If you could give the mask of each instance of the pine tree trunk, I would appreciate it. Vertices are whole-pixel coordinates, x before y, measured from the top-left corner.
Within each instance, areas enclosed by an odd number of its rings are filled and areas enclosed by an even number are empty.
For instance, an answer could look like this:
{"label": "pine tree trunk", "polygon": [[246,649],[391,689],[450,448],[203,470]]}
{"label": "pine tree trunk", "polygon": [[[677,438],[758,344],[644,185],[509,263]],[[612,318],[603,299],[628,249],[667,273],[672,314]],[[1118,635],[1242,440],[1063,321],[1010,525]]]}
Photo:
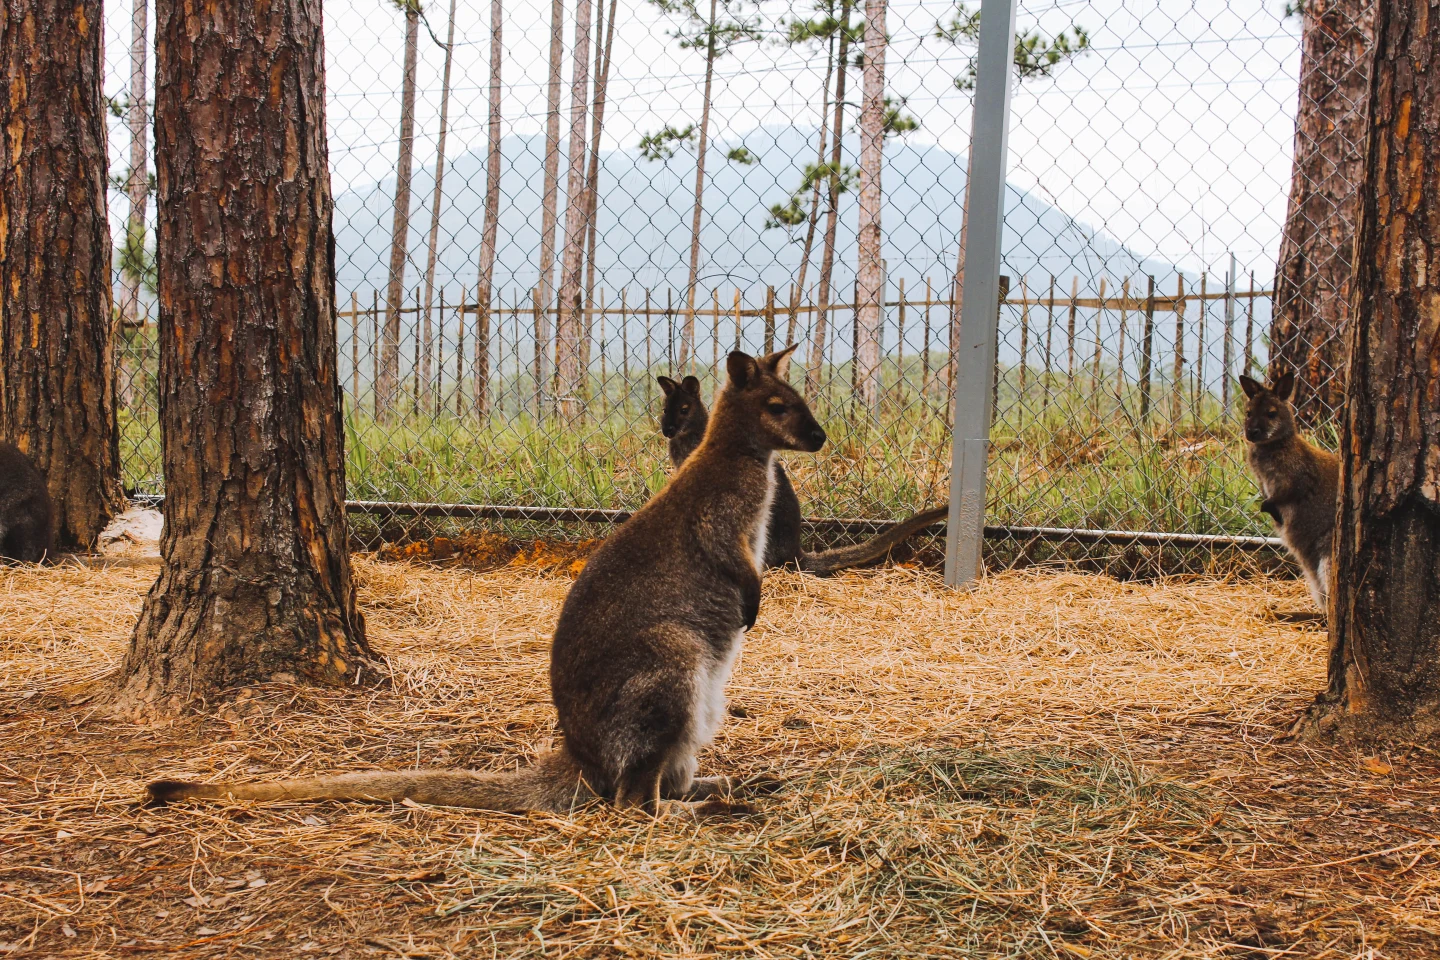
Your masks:
{"label": "pine tree trunk", "polygon": [[696,170],[689,264],[686,292],[686,313],[680,360],[681,367],[693,358],[695,347],[695,305],[698,277],[703,206],[704,175],[709,142],[709,123],[712,104],[713,75],[717,51],[715,32],[717,13],[717,0],[711,0],[707,25],[706,65],[699,136],[696,151]]}
{"label": "pine tree trunk", "polygon": [[[129,204],[126,245],[136,245],[143,251],[147,200],[149,191],[148,158],[147,49],[148,0],[133,0],[132,13],[131,73],[127,122],[131,138],[130,169],[126,188]],[[122,322],[127,326],[137,324],[139,316],[139,297],[142,278],[136,270],[126,270],[121,277],[123,292],[120,314]],[[128,376],[120,387],[128,391]]]}
{"label": "pine tree trunk", "polygon": [[864,45],[865,52],[860,130],[859,213],[858,242],[856,379],[861,401],[873,411],[878,403],[881,387],[881,369],[880,364],[884,290],[881,219],[886,35],[885,30],[886,0],[867,0]]}
{"label": "pine tree trunk", "polygon": [[845,1],[839,21],[840,38],[835,89],[832,155],[828,189],[828,207],[816,310],[816,320],[806,385],[806,394],[813,397],[820,386],[820,375],[824,363],[831,284],[835,256],[843,138],[846,79],[848,71],[850,1]]}
{"label": "pine tree trunk", "polygon": [[1345,387],[1346,340],[1351,313],[1352,250],[1360,207],[1359,185],[1364,173],[1366,99],[1373,52],[1372,38],[1374,6],[1369,0],[1307,0],[1303,5],[1303,34],[1292,182],[1276,278],[1275,309],[1271,330],[1271,376],[1290,370],[1296,371],[1295,409],[1302,422],[1311,427],[1340,420]]}
{"label": "pine tree trunk", "polygon": [[1377,7],[1375,30],[1378,48],[1370,84],[1370,133],[1362,181],[1356,254],[1356,309],[1349,339],[1350,366],[1342,438],[1342,475],[1331,583],[1329,685],[1311,715],[1323,723],[1344,717],[1364,724],[1415,721],[1429,736],[1440,730],[1440,465],[1440,320],[1435,307],[1439,282],[1432,265],[1440,258],[1440,186],[1433,174],[1440,163],[1440,61],[1433,39],[1433,24],[1440,22],[1440,4],[1431,0],[1395,0]]}
{"label": "pine tree trunk", "polygon": [[408,258],[408,246],[414,135],[419,15],[418,0],[409,0],[406,5],[406,25],[399,148],[397,161],[391,248],[387,288],[387,300],[381,363],[377,386],[377,414],[383,417],[391,414],[399,398],[401,314],[405,291],[405,269]]}
{"label": "pine tree trunk", "polygon": [[186,7],[173,0],[157,2],[157,124],[160,399],[166,491],[161,573],[146,599],[120,674],[119,705],[141,712],[174,710],[239,684],[300,679],[338,685],[363,679],[371,659],[356,601],[347,547],[343,443],[337,363],[332,206],[327,160],[322,26],[319,3]]}
{"label": "pine tree trunk", "polygon": [[28,454],[45,476],[56,507],[55,538],[59,549],[88,548],[120,506],[118,434],[116,421],[110,237],[106,206],[107,172],[105,117],[101,89],[102,12],[99,2],[60,3],[49,0],[0,0],[0,55],[8,86],[0,101],[0,319],[0,435]]}
{"label": "pine tree trunk", "polygon": [[554,308],[553,288],[557,216],[560,119],[561,75],[563,52],[563,0],[553,0],[547,100],[546,140],[543,173],[540,262],[538,270],[538,311],[535,317],[535,357],[536,395],[543,405],[543,398],[551,388],[549,360],[550,337],[548,311]]}
{"label": "pine tree trunk", "polygon": [[[805,282],[812,253],[820,206],[821,181],[818,175],[814,180],[805,237],[788,319],[786,346],[795,343],[799,307],[804,296]],[[822,86],[822,123],[819,134],[817,153],[817,170],[824,165],[828,145],[827,141],[830,119],[829,102],[831,83],[835,65],[835,42],[832,36],[827,53],[827,70]]]}
{"label": "pine tree trunk", "polygon": [[581,389],[581,336],[584,312],[581,300],[581,273],[587,224],[585,186],[586,172],[590,37],[592,10],[591,0],[578,0],[574,42],[564,247],[556,332],[559,389],[567,414],[577,413]]}
{"label": "pine tree trunk", "polygon": [[[586,272],[585,287],[585,304],[592,305],[595,283],[595,261],[597,234],[598,179],[600,172],[600,150],[607,99],[608,84],[618,0],[611,0],[607,19],[604,25],[604,44],[602,49],[597,34],[597,74],[592,113],[593,117],[589,166],[585,184],[586,200],[587,235],[585,259]],[[588,353],[582,366],[588,370]]]}
{"label": "pine tree trunk", "polygon": [[503,54],[502,29],[502,0],[491,0],[491,39],[490,60],[487,165],[477,292],[478,327],[475,348],[475,407],[477,414],[484,415],[488,408],[490,305],[492,301],[493,272],[496,259],[501,169],[501,81]]}
{"label": "pine tree trunk", "polygon": [[[453,54],[456,0],[451,0],[449,12],[447,38],[443,71],[441,104],[430,225],[428,239],[423,301],[426,363],[423,375],[425,379],[427,399],[426,409],[438,414],[440,406],[439,400],[431,396],[433,380],[429,364],[433,351],[433,334],[431,322],[436,265],[438,250],[438,236],[442,206],[442,192],[448,128],[448,105]],[[443,332],[443,314],[442,310],[442,336]]]}

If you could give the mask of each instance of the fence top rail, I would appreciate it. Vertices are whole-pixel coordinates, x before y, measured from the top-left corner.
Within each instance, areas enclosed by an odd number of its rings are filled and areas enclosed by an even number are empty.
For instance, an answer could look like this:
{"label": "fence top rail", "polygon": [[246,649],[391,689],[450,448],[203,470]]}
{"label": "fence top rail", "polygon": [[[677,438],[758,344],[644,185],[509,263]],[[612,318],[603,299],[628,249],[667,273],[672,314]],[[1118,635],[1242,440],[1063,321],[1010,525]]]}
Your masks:
{"label": "fence top rail", "polygon": [[[1094,297],[1006,297],[1000,302],[1007,306],[1074,307],[1090,309],[1143,310],[1151,308],[1160,312],[1173,312],[1178,304],[1201,300],[1256,299],[1273,296],[1273,290],[1236,290],[1232,292],[1222,289],[1216,292],[1188,293],[1178,297],[1174,295]],[[696,308],[693,316],[717,318],[787,316],[791,313],[806,314],[820,311],[820,305],[813,302],[792,307],[784,305],[734,308]],[[674,308],[634,306],[593,305],[583,308],[584,316],[685,316],[688,312],[682,305]],[[883,302],[882,307],[927,307],[945,310],[954,306],[955,300],[906,297]],[[337,311],[337,317],[353,318],[383,315],[388,312],[384,307]],[[447,303],[444,309],[465,313],[478,313],[483,305],[476,302]],[[537,312],[532,304],[519,304],[508,309],[489,307],[489,312],[516,312],[530,314]],[[854,303],[834,302],[825,306],[826,311],[853,311]],[[402,315],[423,312],[423,307],[399,307],[395,312]],[[558,307],[548,305],[539,311],[547,315],[559,315]]]}

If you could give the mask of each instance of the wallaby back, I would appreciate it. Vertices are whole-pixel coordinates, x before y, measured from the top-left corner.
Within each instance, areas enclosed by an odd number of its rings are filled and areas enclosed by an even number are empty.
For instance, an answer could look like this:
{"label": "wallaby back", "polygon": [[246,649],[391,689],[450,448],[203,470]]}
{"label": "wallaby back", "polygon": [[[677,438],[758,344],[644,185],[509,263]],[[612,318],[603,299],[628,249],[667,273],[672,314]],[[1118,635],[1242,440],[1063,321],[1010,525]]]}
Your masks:
{"label": "wallaby back", "polygon": [[[802,517],[800,503],[783,465],[776,462],[777,490],[772,508],[767,546],[766,568],[777,568],[790,564],[807,573],[821,576],[883,560],[897,546],[928,527],[946,521],[948,514],[948,504],[929,509],[887,528],[875,536],[860,543],[812,553],[804,551],[801,544]],[[679,383],[667,377],[658,377],[659,382],[667,395],[661,418],[661,432],[668,440],[672,464],[678,469],[698,446],[708,423],[709,416],[696,377],[686,377]]]}
{"label": "wallaby back", "polygon": [[44,477],[27,455],[12,444],[0,442],[0,558],[29,563],[40,562],[52,549],[53,527],[53,504]]}
{"label": "wallaby back", "polygon": [[1307,442],[1299,433],[1289,401],[1294,387],[1293,373],[1286,373],[1268,387],[1244,375],[1239,379],[1247,397],[1245,425],[1247,461],[1258,482],[1264,499],[1260,508],[1274,519],[1281,539],[1302,568],[1313,597],[1322,611],[1326,609],[1330,560],[1339,484],[1340,458]]}

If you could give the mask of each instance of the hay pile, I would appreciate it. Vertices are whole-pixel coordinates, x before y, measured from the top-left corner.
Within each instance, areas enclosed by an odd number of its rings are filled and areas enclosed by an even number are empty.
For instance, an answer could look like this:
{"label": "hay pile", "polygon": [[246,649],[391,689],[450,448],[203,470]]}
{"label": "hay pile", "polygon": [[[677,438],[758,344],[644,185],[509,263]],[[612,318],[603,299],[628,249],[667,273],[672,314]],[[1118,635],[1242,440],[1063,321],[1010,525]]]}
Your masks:
{"label": "hay pile", "polygon": [[512,766],[554,736],[545,678],[547,635],[570,580],[516,566],[487,573],[358,559],[366,623],[393,671],[389,689],[258,688],[204,717],[139,728],[105,719],[100,678],[115,665],[155,566],[0,570],[0,792],[0,941],[17,956],[341,957],[638,956],[1430,957],[1440,952],[1440,757],[1425,748],[1394,757],[1276,742],[1323,679],[1324,633],[1278,615],[1309,608],[1297,582],[1125,584],[1096,576],[1030,572],[989,577],[975,593],[950,593],[929,573],[894,569],[824,581],[784,572],[767,576],[764,607],[731,687],[732,714],[701,772],[780,772],[790,782],[753,817],[696,823],[599,808],[569,818],[330,804],[135,809],[141,783],[152,776],[274,776],[345,767],[435,765]]}

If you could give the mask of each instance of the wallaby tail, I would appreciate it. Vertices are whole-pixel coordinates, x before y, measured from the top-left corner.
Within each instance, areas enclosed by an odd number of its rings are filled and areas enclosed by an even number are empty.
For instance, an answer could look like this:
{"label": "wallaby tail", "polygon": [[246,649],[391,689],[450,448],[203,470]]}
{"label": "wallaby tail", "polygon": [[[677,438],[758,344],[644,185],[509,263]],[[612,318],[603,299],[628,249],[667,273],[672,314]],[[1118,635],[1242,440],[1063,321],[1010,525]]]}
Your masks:
{"label": "wallaby tail", "polygon": [[150,805],[157,806],[179,799],[292,800],[330,799],[381,802],[395,802],[408,799],[418,803],[510,812],[530,811],[564,813],[597,796],[584,781],[578,764],[562,749],[545,755],[528,767],[513,772],[495,773],[465,770],[439,769],[392,772],[378,771],[262,783],[196,783],[168,780],[155,781],[146,786]]}
{"label": "wallaby tail", "polygon": [[802,571],[822,576],[882,559],[896,546],[928,527],[946,519],[949,511],[948,504],[921,512],[884,530],[870,539],[858,544],[802,555],[800,566]]}

